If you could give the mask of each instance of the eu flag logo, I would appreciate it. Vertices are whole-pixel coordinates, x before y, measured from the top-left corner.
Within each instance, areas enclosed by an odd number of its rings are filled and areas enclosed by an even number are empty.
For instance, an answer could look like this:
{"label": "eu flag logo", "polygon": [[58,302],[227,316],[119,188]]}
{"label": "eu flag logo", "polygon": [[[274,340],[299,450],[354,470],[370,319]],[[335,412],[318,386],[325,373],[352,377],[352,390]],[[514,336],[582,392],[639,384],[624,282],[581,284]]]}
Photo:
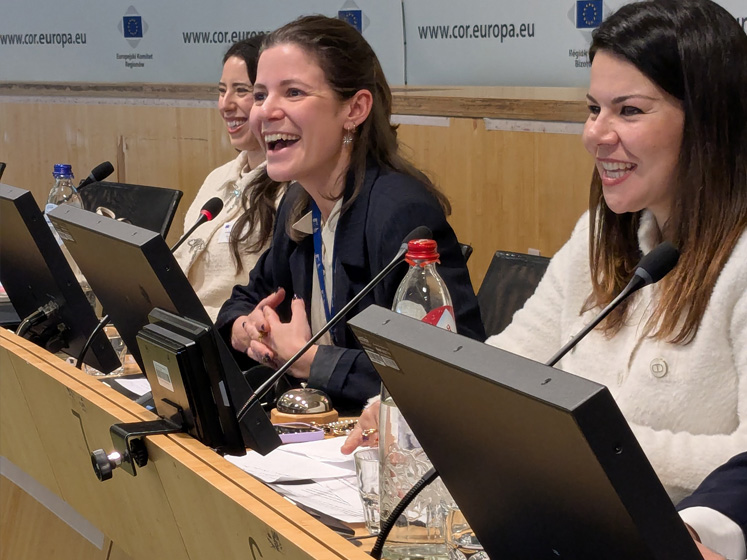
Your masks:
{"label": "eu flag logo", "polygon": [[123,33],[125,38],[143,38],[143,29],[142,20],[141,16],[132,16],[128,15],[123,17]]}
{"label": "eu flag logo", "polygon": [[603,19],[603,0],[577,0],[576,5],[576,28],[581,29],[587,29],[599,27]]}
{"label": "eu flag logo", "polygon": [[354,27],[360,32],[362,32],[362,10],[339,10],[338,13],[338,19],[345,21]]}

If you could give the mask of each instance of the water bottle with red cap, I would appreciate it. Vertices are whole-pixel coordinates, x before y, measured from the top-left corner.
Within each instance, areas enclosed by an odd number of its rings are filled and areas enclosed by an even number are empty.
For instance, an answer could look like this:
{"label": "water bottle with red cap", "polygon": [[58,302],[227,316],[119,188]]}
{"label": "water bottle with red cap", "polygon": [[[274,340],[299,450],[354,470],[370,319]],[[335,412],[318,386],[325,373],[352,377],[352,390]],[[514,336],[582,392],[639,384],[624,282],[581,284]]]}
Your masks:
{"label": "water bottle with red cap", "polygon": [[[386,388],[382,386],[379,430],[380,478],[380,515],[382,520],[387,519],[402,497],[431,467],[431,463]],[[402,560],[411,558],[448,559],[449,553],[446,543],[446,516],[456,505],[441,480],[437,480],[422,491],[401,516],[390,533],[383,550],[383,558]],[[456,325],[452,301],[445,283],[436,270],[439,259],[436,241],[429,239],[409,241],[406,260],[411,267],[400,284],[394,299],[392,309],[397,312],[456,333]]]}
{"label": "water bottle with red cap", "polygon": [[399,286],[394,298],[393,310],[397,312],[456,333],[456,325],[452,301],[445,283],[436,270],[436,264],[440,263],[436,242],[431,239],[423,239],[409,241],[406,261],[411,267]]}

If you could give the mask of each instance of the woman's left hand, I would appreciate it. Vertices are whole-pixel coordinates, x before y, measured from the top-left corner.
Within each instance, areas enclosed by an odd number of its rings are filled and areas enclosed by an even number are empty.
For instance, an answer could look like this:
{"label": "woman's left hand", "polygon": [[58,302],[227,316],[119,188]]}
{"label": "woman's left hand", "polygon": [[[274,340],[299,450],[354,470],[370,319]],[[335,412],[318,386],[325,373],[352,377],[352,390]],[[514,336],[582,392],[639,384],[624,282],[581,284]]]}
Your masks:
{"label": "woman's left hand", "polygon": [[[311,338],[311,330],[306,313],[304,301],[299,298],[295,298],[291,303],[291,321],[283,323],[273,308],[269,307],[264,308],[265,321],[268,327],[268,334],[264,337],[263,346],[270,349],[272,353],[269,358],[278,366],[285,362],[298,352]],[[292,376],[302,379],[308,379],[310,374],[310,367],[316,352],[316,346],[312,346],[289,370]]]}

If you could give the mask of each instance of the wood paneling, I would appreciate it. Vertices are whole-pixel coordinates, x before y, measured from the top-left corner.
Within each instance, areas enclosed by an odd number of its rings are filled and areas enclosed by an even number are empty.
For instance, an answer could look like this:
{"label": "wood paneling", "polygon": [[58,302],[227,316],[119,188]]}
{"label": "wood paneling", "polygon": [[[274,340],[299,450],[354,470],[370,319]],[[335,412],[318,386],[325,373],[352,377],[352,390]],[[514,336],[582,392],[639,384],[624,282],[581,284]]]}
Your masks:
{"label": "wood paneling", "polygon": [[[395,88],[395,106],[412,115],[452,114],[449,127],[400,125],[400,139],[411,160],[430,175],[451,200],[453,211],[451,221],[461,241],[474,246],[470,268],[475,289],[479,286],[495,249],[523,251],[533,247],[550,256],[562,245],[586,205],[591,163],[578,135],[486,130],[483,119],[457,115],[466,114],[518,119],[548,117],[577,122],[583,118],[577,89],[544,88]],[[182,232],[184,213],[209,171],[235,156],[217,111],[213,106],[184,107],[169,99],[158,105],[152,98],[159,95],[176,97],[181,90],[175,85],[163,90],[143,87],[123,94],[135,96],[122,101],[81,97],[72,101],[54,97],[35,97],[31,103],[0,96],[0,160],[9,163],[2,182],[31,190],[42,205],[52,184],[51,171],[54,162],[70,162],[79,180],[101,161],[110,160],[116,165],[112,180],[181,189],[184,195],[167,241],[174,243]],[[100,88],[53,90],[57,93],[114,95]],[[213,94],[206,86],[184,86],[198,100]],[[19,94],[20,89],[0,84],[0,92]]]}

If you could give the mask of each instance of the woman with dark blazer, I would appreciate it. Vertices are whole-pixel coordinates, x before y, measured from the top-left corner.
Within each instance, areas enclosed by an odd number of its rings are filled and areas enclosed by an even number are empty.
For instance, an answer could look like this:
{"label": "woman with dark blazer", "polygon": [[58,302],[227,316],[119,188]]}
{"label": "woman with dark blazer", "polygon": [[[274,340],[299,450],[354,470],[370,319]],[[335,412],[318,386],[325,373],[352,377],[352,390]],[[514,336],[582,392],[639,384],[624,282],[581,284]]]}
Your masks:
{"label": "woman with dark blazer", "polygon": [[[399,154],[395,127],[390,124],[391,93],[375,54],[360,33],[342,20],[320,16],[308,16],[287,24],[264,38],[254,90],[255,106],[251,113],[252,130],[267,148],[267,173],[272,180],[293,182],[279,208],[271,248],[260,258],[246,286],[237,286],[219,314],[217,324],[235,349],[258,361],[277,367],[296,353],[323,325],[389,263],[408,234],[418,226],[430,227],[442,260],[438,268],[452,296],[458,333],[482,340],[484,335],[477,302],[456,236],[446,220],[450,204],[432,183]],[[381,388],[378,376],[343,320],[297,361],[289,374],[327,392],[338,409],[359,408]],[[407,266],[402,264],[350,312],[350,318],[373,303],[389,308]]]}

